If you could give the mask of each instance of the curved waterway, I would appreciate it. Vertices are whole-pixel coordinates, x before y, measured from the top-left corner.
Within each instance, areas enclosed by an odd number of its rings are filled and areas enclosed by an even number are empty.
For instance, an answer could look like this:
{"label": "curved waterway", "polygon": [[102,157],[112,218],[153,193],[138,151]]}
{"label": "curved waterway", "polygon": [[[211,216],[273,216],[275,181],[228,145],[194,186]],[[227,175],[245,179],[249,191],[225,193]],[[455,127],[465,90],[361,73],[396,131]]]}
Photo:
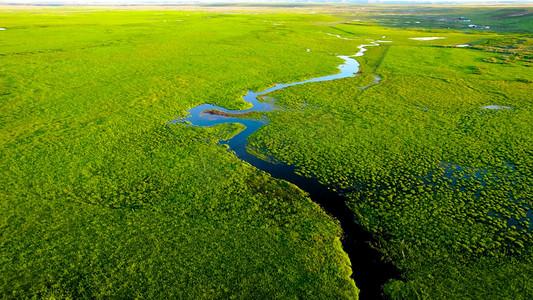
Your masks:
{"label": "curved waterway", "polygon": [[[247,127],[229,140],[219,142],[227,145],[241,159],[277,178],[289,181],[308,193],[312,201],[319,204],[329,215],[339,220],[344,233],[342,241],[343,248],[349,256],[353,270],[352,276],[360,290],[360,299],[381,299],[381,286],[392,278],[399,278],[399,272],[392,264],[383,262],[381,254],[369,245],[375,240],[370,233],[355,223],[354,215],[346,203],[348,199],[340,194],[331,190],[328,186],[320,184],[317,179],[300,176],[295,173],[296,167],[280,163],[273,163],[261,159],[247,152],[246,147],[248,137],[266,124],[267,120],[259,120],[245,119],[243,114],[250,112],[265,112],[275,110],[274,103],[267,101],[260,101],[266,95],[277,90],[306,83],[327,81],[344,78],[354,77],[359,70],[359,63],[354,57],[363,56],[367,46],[379,46],[374,41],[370,44],[358,46],[359,52],[352,56],[337,56],[345,61],[338,67],[341,73],[292,83],[280,84],[260,92],[247,91],[249,92],[242,98],[253,105],[249,110],[228,110],[222,107],[209,104],[200,105],[189,110],[187,117],[177,119],[169,123],[186,123],[192,126],[212,126],[225,123],[240,123]],[[358,88],[363,89],[379,83],[380,78],[374,75],[375,81],[371,85]]]}

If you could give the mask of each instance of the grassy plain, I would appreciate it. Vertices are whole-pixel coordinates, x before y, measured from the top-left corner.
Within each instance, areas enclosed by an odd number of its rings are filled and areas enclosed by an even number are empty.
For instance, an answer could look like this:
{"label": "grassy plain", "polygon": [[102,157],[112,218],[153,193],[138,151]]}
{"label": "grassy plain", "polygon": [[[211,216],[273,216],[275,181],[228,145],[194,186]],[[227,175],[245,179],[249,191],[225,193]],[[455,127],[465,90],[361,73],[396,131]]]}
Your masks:
{"label": "grassy plain", "polygon": [[[340,227],[296,187],[269,177],[237,159],[217,143],[239,130],[238,126],[199,128],[165,124],[195,105],[207,102],[235,109],[247,106],[240,98],[248,89],[261,90],[279,82],[290,82],[334,73],[340,61],[334,54],[355,54],[357,45],[382,38],[393,42],[369,49],[361,59],[363,74],[355,78],[296,86],[271,94],[284,110],[268,113],[271,122],[250,139],[253,149],[299,167],[302,173],[348,191],[357,220],[380,240],[377,246],[406,276],[384,287],[391,298],[531,298],[533,287],[528,279],[533,275],[531,210],[533,171],[532,105],[531,33],[521,33],[531,18],[525,15],[511,33],[414,28],[390,28],[377,25],[368,12],[348,9],[323,10],[249,12],[103,11],[99,9],[58,9],[5,11],[1,21],[0,44],[0,234],[0,294],[6,298],[104,298],[108,297],[145,298],[357,298],[358,290],[350,277],[349,260],[340,247]],[[361,91],[357,88],[372,82],[372,72],[383,77],[381,84]],[[494,111],[480,110],[485,105],[510,106],[514,109]],[[423,42],[408,39],[438,35],[447,39]],[[477,42],[476,49],[442,47]],[[326,33],[342,35],[350,40],[336,38]]]}
{"label": "grassy plain", "polygon": [[[363,73],[361,77],[291,88],[271,95],[286,110],[271,114],[272,123],[261,130],[252,144],[254,149],[263,149],[264,153],[282,161],[299,166],[302,174],[318,177],[323,182],[343,189],[352,200],[351,205],[360,223],[380,238],[378,248],[404,272],[406,280],[389,282],[384,288],[393,299],[427,298],[432,299],[472,298],[477,299],[501,298],[526,299],[533,295],[533,287],[528,279],[533,275],[532,257],[533,234],[532,195],[533,139],[531,134],[532,104],[531,34],[496,34],[477,31],[466,34],[437,29],[419,31],[415,29],[396,30],[352,24],[335,25],[345,38],[364,38],[366,32],[381,33],[394,43],[384,43],[380,48],[370,48],[363,58]],[[356,89],[371,81],[371,72],[381,76],[382,82],[363,91]],[[431,41],[412,41],[408,36],[434,36],[447,38]],[[477,44],[474,49],[449,47],[463,42]],[[513,108],[500,110],[482,110],[487,105],[499,105]],[[362,41],[346,41],[355,45]]]}
{"label": "grassy plain", "polygon": [[[374,21],[378,24],[389,27],[402,28],[427,29],[452,29],[463,30],[467,29],[467,25],[473,24],[478,26],[478,28],[470,31],[480,30],[492,32],[511,33],[531,33],[533,22],[533,7],[529,6],[522,7],[518,6],[503,6],[499,5],[479,7],[480,6],[457,6],[451,5],[449,6],[390,6],[389,8],[383,7],[370,7],[365,19]],[[461,17],[470,21],[453,21]],[[484,25],[489,26],[489,29],[479,29]]]}
{"label": "grassy plain", "polygon": [[[325,44],[330,38],[310,23],[333,19],[325,16],[275,15],[221,15],[198,12],[89,12],[82,10],[54,10],[16,11],[3,15],[0,41],[1,134],[0,291],[2,298],[182,298],[322,298],[333,295],[339,298],[357,298],[357,289],[350,275],[349,260],[341,248],[339,226],[295,187],[271,178],[243,163],[216,143],[234,133],[237,127],[230,126],[202,129],[166,124],[193,106],[206,102],[237,108],[246,105],[239,98],[248,88],[260,89],[282,81],[288,82],[335,71],[337,59],[317,50],[304,57],[308,44]],[[278,21],[289,25],[276,26]]]}

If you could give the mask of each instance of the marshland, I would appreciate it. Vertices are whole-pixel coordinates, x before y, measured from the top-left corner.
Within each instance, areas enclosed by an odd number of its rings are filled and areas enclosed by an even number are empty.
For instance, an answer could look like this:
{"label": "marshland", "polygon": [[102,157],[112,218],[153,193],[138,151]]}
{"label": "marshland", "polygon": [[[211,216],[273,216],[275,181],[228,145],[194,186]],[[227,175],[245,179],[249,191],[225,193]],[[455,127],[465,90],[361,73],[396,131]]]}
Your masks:
{"label": "marshland", "polygon": [[[363,6],[340,5],[185,7],[2,7],[0,50],[0,296],[7,299],[149,298],[210,299],[229,298],[384,299],[502,299],[527,299],[533,297],[533,224],[531,208],[533,200],[533,16],[531,7]],[[207,121],[201,124],[187,118],[194,112]],[[446,21],[462,17],[471,19],[470,23]],[[357,68],[338,69],[351,60]],[[490,27],[486,29],[466,27],[469,23]]]}

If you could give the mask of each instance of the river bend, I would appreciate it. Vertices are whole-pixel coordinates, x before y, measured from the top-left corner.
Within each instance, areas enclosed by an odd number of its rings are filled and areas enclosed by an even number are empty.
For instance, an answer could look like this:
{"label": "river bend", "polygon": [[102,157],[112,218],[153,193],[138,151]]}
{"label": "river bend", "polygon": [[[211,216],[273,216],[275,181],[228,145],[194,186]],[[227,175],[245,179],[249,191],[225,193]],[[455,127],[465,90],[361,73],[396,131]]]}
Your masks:
{"label": "river bend", "polygon": [[[192,126],[206,127],[226,123],[240,123],[247,127],[229,140],[219,142],[229,146],[236,156],[274,177],[291,182],[308,193],[312,201],[319,204],[329,215],[339,220],[344,234],[342,241],[343,248],[347,253],[352,264],[353,272],[352,276],[360,290],[360,299],[382,299],[381,286],[392,278],[399,278],[399,272],[392,264],[383,262],[381,253],[370,246],[374,239],[371,234],[355,222],[354,215],[346,203],[348,199],[324,185],[320,184],[317,179],[300,176],[295,173],[295,167],[281,163],[272,163],[261,159],[247,152],[246,147],[248,137],[262,127],[267,124],[267,120],[256,120],[243,118],[243,114],[250,112],[267,112],[275,109],[274,103],[267,101],[260,101],[261,97],[278,90],[289,87],[314,82],[321,82],[357,76],[359,69],[359,63],[355,58],[363,55],[369,46],[380,46],[375,41],[369,44],[358,46],[359,51],[354,56],[337,56],[345,62],[338,67],[340,72],[336,74],[290,83],[276,85],[263,91],[257,92],[250,91],[243,97],[244,101],[251,103],[252,107],[245,110],[230,110],[210,104],[203,104],[189,110],[186,117],[177,119],[168,123],[186,123]],[[380,82],[380,78],[374,75],[375,81],[370,85],[358,88],[365,89]]]}

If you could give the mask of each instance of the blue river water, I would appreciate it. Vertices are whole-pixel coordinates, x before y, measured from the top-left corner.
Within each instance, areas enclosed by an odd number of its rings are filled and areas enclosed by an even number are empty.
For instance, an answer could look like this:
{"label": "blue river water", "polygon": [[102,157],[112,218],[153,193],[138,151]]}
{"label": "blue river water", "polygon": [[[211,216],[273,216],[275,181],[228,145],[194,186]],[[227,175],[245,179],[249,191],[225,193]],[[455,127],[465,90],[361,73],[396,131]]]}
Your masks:
{"label": "blue river water", "polygon": [[[253,112],[268,112],[276,109],[275,104],[267,95],[278,90],[312,82],[321,82],[335,80],[357,76],[359,69],[359,63],[355,58],[363,55],[369,46],[380,46],[375,42],[357,47],[359,51],[353,56],[337,56],[345,62],[338,66],[339,73],[292,83],[281,83],[260,92],[249,91],[242,99],[253,106],[245,110],[230,110],[210,104],[199,105],[189,110],[186,117],[178,118],[168,123],[181,123],[191,126],[207,127],[227,123],[240,123],[247,127],[230,139],[219,142],[229,146],[236,156],[257,168],[270,174],[274,177],[291,182],[308,193],[312,201],[318,204],[331,216],[340,222],[344,235],[342,240],[343,248],[349,256],[352,266],[353,272],[352,276],[361,292],[359,296],[363,299],[382,299],[381,286],[390,279],[400,277],[399,271],[390,263],[383,261],[381,254],[370,245],[375,240],[370,233],[356,223],[353,213],[347,205],[347,200],[341,193],[333,191],[330,187],[322,184],[315,178],[304,177],[296,174],[294,166],[281,163],[274,163],[258,158],[247,151],[247,138],[260,128],[268,124],[267,120],[246,119],[246,113]],[[380,77],[374,75],[375,81],[371,84],[358,89],[365,89],[380,83]]]}

